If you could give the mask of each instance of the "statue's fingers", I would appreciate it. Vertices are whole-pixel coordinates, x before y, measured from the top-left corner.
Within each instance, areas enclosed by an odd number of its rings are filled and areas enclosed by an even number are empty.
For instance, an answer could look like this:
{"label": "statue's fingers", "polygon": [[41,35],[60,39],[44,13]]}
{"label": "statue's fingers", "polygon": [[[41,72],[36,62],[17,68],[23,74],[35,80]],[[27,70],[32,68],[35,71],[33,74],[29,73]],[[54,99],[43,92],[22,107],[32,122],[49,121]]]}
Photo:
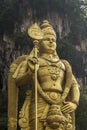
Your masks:
{"label": "statue's fingers", "polygon": [[61,108],[64,109],[71,107],[67,104],[68,105],[65,105]]}
{"label": "statue's fingers", "polygon": [[71,107],[69,106],[65,107],[64,106],[61,110],[65,112],[66,111],[72,110],[71,109]]}
{"label": "statue's fingers", "polygon": [[71,112],[70,111],[69,109],[66,109],[62,110],[62,112],[67,113],[67,114]]}
{"label": "statue's fingers", "polygon": [[69,113],[72,112],[72,109],[70,108],[66,109],[61,110],[65,113]]}
{"label": "statue's fingers", "polygon": [[63,108],[62,111],[64,112],[68,110],[70,108]]}
{"label": "statue's fingers", "polygon": [[69,112],[67,113],[71,113],[73,110],[73,109],[71,109],[67,111]]}

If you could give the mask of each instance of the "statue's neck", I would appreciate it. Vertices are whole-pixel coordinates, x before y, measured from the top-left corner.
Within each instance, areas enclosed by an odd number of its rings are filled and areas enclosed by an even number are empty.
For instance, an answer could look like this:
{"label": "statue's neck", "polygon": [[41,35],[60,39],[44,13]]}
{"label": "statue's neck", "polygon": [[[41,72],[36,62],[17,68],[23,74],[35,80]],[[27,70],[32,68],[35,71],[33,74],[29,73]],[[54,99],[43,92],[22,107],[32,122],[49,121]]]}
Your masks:
{"label": "statue's neck", "polygon": [[58,61],[59,59],[58,55],[51,54],[45,53],[44,53],[40,55],[40,58],[43,58],[48,60],[54,62]]}

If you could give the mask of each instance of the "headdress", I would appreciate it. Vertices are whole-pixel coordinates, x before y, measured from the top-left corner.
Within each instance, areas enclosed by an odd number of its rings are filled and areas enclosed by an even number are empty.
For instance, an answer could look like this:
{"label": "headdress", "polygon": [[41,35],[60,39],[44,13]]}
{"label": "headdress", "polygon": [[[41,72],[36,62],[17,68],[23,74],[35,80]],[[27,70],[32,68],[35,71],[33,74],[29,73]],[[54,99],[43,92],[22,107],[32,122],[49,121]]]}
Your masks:
{"label": "headdress", "polygon": [[56,34],[53,28],[49,23],[47,20],[44,20],[41,26],[40,27],[42,31],[44,34],[44,35],[51,34],[49,35],[54,35],[56,38]]}

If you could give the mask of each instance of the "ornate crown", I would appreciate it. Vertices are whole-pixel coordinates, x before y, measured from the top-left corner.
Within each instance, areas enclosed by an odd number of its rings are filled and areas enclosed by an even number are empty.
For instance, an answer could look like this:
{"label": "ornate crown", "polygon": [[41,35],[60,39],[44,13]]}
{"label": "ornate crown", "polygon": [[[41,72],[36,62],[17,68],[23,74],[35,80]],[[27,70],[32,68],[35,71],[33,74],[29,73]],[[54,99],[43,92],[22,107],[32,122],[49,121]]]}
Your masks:
{"label": "ornate crown", "polygon": [[54,35],[56,38],[56,34],[53,28],[49,23],[47,20],[44,20],[41,25],[40,27],[42,31],[44,34],[44,35],[51,34],[49,35]]}

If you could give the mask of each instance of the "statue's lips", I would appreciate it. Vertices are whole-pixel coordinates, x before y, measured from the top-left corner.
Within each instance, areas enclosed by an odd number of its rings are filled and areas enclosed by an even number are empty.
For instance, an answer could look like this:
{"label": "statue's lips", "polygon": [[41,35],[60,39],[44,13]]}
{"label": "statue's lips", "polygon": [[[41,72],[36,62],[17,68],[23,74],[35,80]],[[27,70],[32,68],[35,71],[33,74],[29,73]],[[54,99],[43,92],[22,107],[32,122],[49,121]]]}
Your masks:
{"label": "statue's lips", "polygon": [[54,44],[49,44],[49,47],[54,47]]}

